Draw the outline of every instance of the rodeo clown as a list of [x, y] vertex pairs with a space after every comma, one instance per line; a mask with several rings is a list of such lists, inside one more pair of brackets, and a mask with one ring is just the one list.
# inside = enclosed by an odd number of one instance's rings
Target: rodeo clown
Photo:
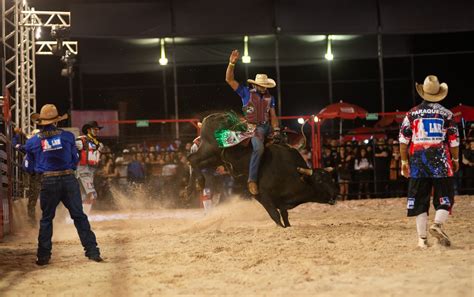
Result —
[[94, 186], [94, 175], [100, 161], [101, 152], [103, 148], [103, 144], [99, 142], [96, 138], [100, 129], [102, 129], [96, 121], [91, 121], [83, 125], [82, 130], [83, 135], [76, 138], [76, 145], [80, 155], [80, 158], [76, 173], [81, 186], [81, 192], [84, 210], [86, 214], [89, 214], [93, 203], [97, 197], [97, 193]]
[[246, 81], [251, 84], [253, 88], [241, 85], [234, 79], [234, 68], [239, 58], [239, 52], [235, 50], [231, 53], [226, 73], [226, 81], [230, 86], [242, 99], [244, 115], [248, 123], [256, 125], [255, 134], [251, 139], [253, 150], [251, 157], [249, 169], [248, 187], [249, 191], [253, 196], [259, 194], [258, 187], [258, 172], [260, 160], [264, 151], [264, 142], [266, 137], [273, 131], [275, 140], [280, 140], [280, 130], [278, 121], [275, 110], [275, 98], [268, 92], [268, 88], [273, 88], [277, 85], [274, 80], [268, 78], [266, 74], [257, 74], [255, 80], [249, 79]]
[[23, 166], [27, 172], [40, 174], [42, 175], [40, 195], [40, 204], [42, 212], [40, 223], [36, 265], [47, 265], [50, 261], [52, 246], [53, 222], [58, 204], [62, 202], [68, 210], [76, 228], [85, 251], [85, 256], [94, 261], [99, 262], [103, 261], [97, 244], [95, 235], [92, 231], [87, 217], [82, 208], [79, 184], [74, 174], [79, 158], [74, 135], [69, 132], [57, 128], [57, 123], [68, 118], [67, 114], [59, 116], [56, 107], [51, 104], [46, 104], [41, 109], [40, 114], [33, 114], [32, 119], [37, 121], [36, 125], [41, 126], [40, 132], [28, 140], [24, 147], [26, 154]]
[[422, 248], [428, 248], [427, 235], [428, 212], [430, 207], [430, 195], [434, 187], [433, 203], [435, 210], [434, 224], [429, 228], [430, 234], [436, 238], [441, 245], [450, 247], [451, 243], [447, 235], [441, 227], [447, 220], [454, 202], [454, 182], [452, 176], [459, 168], [459, 140], [458, 131], [453, 118], [453, 113], [438, 103], [446, 97], [449, 88], [446, 83], [440, 83], [435, 75], [428, 75], [422, 84], [416, 84], [416, 89], [418, 93], [424, 100], [421, 104], [411, 109], [407, 114], [401, 126], [399, 139], [400, 143], [401, 165], [402, 176], [409, 178], [407, 208], [409, 217], [416, 216], [416, 225], [419, 238], [418, 246]]

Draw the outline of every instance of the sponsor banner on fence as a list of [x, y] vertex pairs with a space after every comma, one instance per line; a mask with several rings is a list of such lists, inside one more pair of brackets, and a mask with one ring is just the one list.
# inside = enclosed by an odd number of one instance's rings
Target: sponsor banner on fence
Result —
[[103, 124], [103, 122], [112, 121], [118, 121], [118, 112], [115, 110], [72, 110], [72, 126], [76, 127], [80, 130], [85, 123], [92, 121], [98, 121], [99, 125], [104, 127], [100, 132], [99, 137], [119, 137], [119, 124]]

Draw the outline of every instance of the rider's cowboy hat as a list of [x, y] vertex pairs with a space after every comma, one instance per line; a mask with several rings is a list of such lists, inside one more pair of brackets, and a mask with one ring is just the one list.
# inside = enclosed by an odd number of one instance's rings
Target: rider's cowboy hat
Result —
[[448, 86], [445, 82], [440, 84], [438, 78], [434, 75], [428, 75], [425, 79], [423, 84], [416, 83], [416, 89], [419, 95], [425, 100], [431, 102], [438, 102], [444, 99], [448, 92]]
[[81, 129], [83, 133], [83, 134], [87, 134], [87, 130], [91, 128], [98, 128], [99, 130], [103, 128], [103, 127], [98, 125], [97, 121], [90, 121], [83, 125], [82, 129]]
[[56, 106], [52, 104], [45, 104], [41, 109], [39, 114], [35, 113], [31, 115], [31, 120], [37, 124], [42, 126], [47, 125], [58, 122], [64, 120], [68, 118], [68, 115], [66, 114], [59, 116]]
[[263, 87], [268, 88], [274, 88], [276, 85], [275, 81], [267, 76], [266, 74], [257, 74], [255, 78], [255, 80], [249, 79], [246, 81], [249, 83]]

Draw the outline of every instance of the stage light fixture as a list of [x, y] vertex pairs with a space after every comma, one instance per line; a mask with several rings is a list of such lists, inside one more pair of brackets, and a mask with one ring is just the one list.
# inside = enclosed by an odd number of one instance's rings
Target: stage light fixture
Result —
[[76, 62], [76, 55], [67, 50], [66, 50], [64, 54], [61, 58], [61, 62], [64, 63], [64, 67], [65, 68], [61, 69], [61, 76], [66, 77], [73, 77], [74, 75], [74, 65]]
[[53, 55], [60, 56], [64, 56], [66, 52], [63, 46], [63, 41], [68, 39], [70, 34], [70, 29], [69, 27], [61, 26], [52, 26], [51, 31], [51, 37], [56, 40], [57, 44], [54, 46], [52, 46], [52, 51]]
[[41, 37], [42, 29], [41, 27], [37, 27], [35, 31], [35, 37], [36, 39], [40, 39]]
[[168, 59], [166, 58], [165, 47], [165, 38], [161, 38], [160, 40], [161, 50], [161, 56], [159, 60], [159, 64], [163, 66], [167, 65], [168, 63]]
[[325, 55], [325, 57], [328, 61], [332, 61], [334, 58], [333, 54], [332, 53], [332, 44], [331, 46], [332, 35], [328, 35], [327, 38], [327, 51]]
[[302, 118], [298, 118], [297, 120], [299, 124], [303, 125], [305, 122], [306, 121]]
[[314, 122], [317, 123], [319, 122], [319, 118], [316, 116], [314, 116]]
[[248, 49], [248, 42], [249, 38], [248, 36], [244, 36], [244, 55], [242, 57], [242, 62], [247, 64], [251, 62], [251, 57], [249, 56]]

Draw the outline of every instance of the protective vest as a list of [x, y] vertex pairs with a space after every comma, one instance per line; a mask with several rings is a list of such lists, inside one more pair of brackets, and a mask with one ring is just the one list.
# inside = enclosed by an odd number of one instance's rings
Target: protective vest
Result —
[[91, 166], [96, 167], [99, 163], [101, 155], [99, 149], [101, 144], [97, 141], [94, 141], [88, 137], [84, 135], [77, 137], [77, 145], [80, 152], [80, 158], [79, 165], [84, 166]]
[[268, 91], [265, 93], [261, 99], [260, 95], [259, 95], [256, 90], [250, 90], [250, 98], [246, 105], [243, 106], [243, 111], [246, 118], [249, 123], [255, 124], [268, 123], [270, 117], [269, 113], [270, 111], [272, 98]]

